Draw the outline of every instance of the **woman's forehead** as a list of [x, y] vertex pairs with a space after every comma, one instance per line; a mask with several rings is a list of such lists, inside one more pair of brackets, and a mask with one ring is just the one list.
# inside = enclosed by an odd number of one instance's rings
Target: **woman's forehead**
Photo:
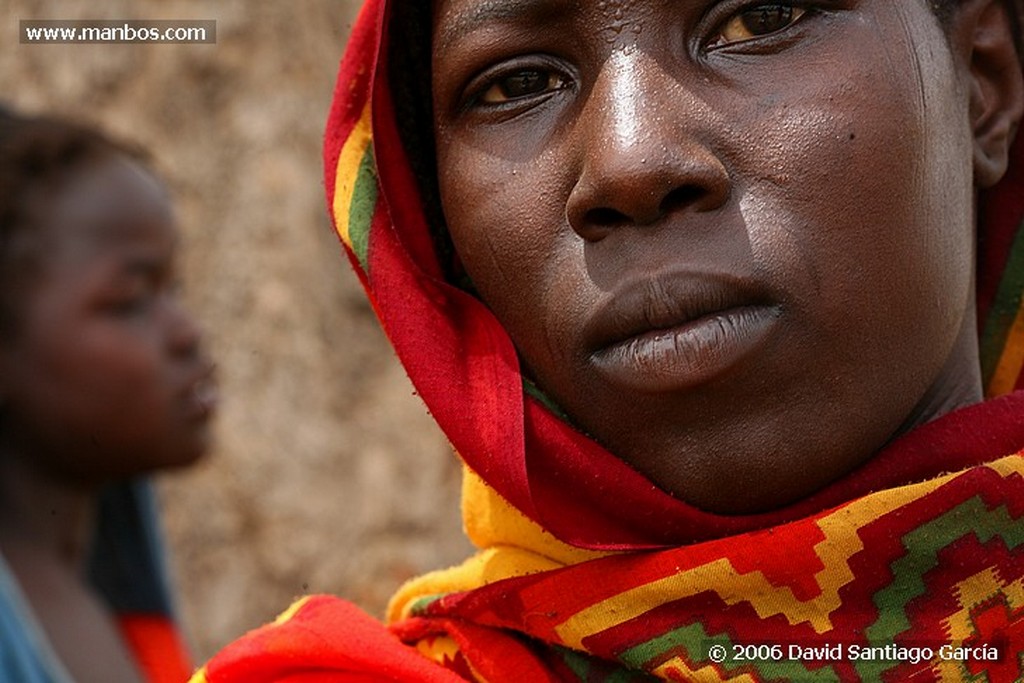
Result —
[[[500, 22], [550, 20], [553, 16], [577, 13], [588, 8], [589, 3], [564, 0], [436, 0], [433, 5], [433, 15], [441, 46], [465, 33]], [[601, 12], [613, 14], [617, 11], [621, 13], [624, 6], [629, 6], [633, 0], [613, 0], [599, 3]]]
[[[669, 49], [688, 49], [708, 42], [710, 33], [720, 28], [725, 17], [739, 15], [767, 17], [773, 13], [826, 14], [858, 13], [864, 20], [881, 29], [898, 27], [908, 23], [908, 12], [934, 16], [955, 0], [906, 0], [897, 3], [872, 0], [818, 0], [812, 3], [793, 2], [750, 4], [711, 0], [436, 0], [432, 7], [430, 48], [436, 56], [464, 44], [475, 50], [478, 45], [503, 41], [509, 51], [532, 42], [534, 36], [558, 34], [559, 41], [554, 50], [570, 52], [588, 45], [635, 46], [640, 35], [664, 35]], [[426, 11], [415, 10], [421, 16], [411, 20], [414, 24], [427, 21]], [[919, 39], [920, 35], [909, 32], [906, 37]]]

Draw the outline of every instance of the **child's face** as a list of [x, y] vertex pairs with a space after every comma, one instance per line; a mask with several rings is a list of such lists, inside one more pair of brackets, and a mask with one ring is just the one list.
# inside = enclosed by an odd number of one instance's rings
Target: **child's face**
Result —
[[130, 162], [118, 159], [94, 163], [77, 172], [58, 194], [34, 204], [41, 230], [34, 238], [40, 264], [38, 275], [25, 278], [24, 291], [12, 299], [21, 312], [14, 338], [0, 344], [0, 367], [9, 414], [5, 427], [21, 450], [57, 476], [80, 480], [102, 480], [191, 462], [205, 451], [214, 399], [210, 364], [200, 351], [200, 331], [178, 301], [174, 288], [174, 257], [178, 236], [165, 192], [149, 174]]
[[805, 496], [864, 461], [897, 432], [980, 397], [972, 310], [973, 182], [967, 87], [936, 21], [922, 0], [831, 0], [752, 7], [732, 0], [567, 1], [437, 0], [434, 11], [433, 84], [439, 179], [445, 215], [458, 252], [479, 293], [509, 331], [531, 374], [585, 431], [668, 490], [704, 508], [732, 513], [770, 508]]

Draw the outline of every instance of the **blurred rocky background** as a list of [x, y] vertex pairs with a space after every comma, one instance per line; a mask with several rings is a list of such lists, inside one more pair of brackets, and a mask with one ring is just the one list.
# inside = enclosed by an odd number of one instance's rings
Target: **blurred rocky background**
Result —
[[[338, 61], [358, 3], [347, 0], [258, 1], [252, 0], [112, 0], [60, 1], [0, 0], [7, 25], [0, 48], [0, 99], [23, 110], [53, 112], [83, 119], [150, 149], [176, 199], [185, 239], [182, 267], [187, 301], [206, 325], [209, 344], [218, 361], [223, 398], [214, 453], [194, 469], [160, 477], [159, 487], [185, 626], [197, 658], [202, 661], [229, 640], [266, 621], [304, 592], [330, 592], [346, 596], [378, 616], [398, 583], [423, 571], [455, 563], [469, 551], [459, 531], [457, 463], [392, 355], [328, 225], [323, 198], [320, 143]], [[20, 19], [212, 19], [217, 21], [216, 45], [34, 45], [18, 43]]]

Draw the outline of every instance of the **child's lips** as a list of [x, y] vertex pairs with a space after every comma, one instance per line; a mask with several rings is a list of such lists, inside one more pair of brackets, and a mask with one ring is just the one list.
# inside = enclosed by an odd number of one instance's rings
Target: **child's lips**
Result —
[[215, 375], [215, 367], [211, 364], [204, 364], [203, 369], [187, 384], [186, 397], [187, 412], [190, 418], [204, 421], [210, 418], [216, 410], [220, 400], [219, 391]]
[[585, 337], [592, 351], [590, 357], [595, 369], [615, 384], [646, 392], [670, 391], [699, 385], [727, 371], [763, 343], [770, 335], [781, 313], [780, 306], [772, 301], [764, 289], [753, 282], [739, 278], [687, 273], [670, 273], [645, 276], [617, 288], [586, 325]]

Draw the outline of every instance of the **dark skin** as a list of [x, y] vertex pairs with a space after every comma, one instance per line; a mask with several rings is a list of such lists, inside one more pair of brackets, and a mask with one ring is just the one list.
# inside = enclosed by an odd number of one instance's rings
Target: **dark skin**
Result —
[[193, 463], [209, 446], [210, 422], [216, 402], [211, 363], [202, 351], [200, 329], [177, 300], [175, 266], [178, 234], [165, 191], [150, 174], [129, 160], [112, 156], [78, 169], [58, 192], [30, 198], [38, 229], [20, 236], [35, 256], [36, 267], [21, 279], [15, 298], [18, 307], [17, 330], [0, 342], [0, 399], [5, 413], [0, 438], [0, 547], [58, 656], [77, 682], [141, 681], [108, 612], [83, 577], [98, 491], [109, 481]]
[[1024, 104], [1019, 63], [1003, 5], [993, 0], [967, 0], [944, 32], [923, 0], [827, 0], [788, 6], [713, 0], [620, 2], [438, 0], [434, 8], [433, 47], [434, 126], [441, 196], [452, 241], [477, 290], [510, 334], [529, 373], [582, 429], [667, 491], [701, 508], [730, 515], [773, 509], [805, 497], [858, 466], [900, 433], [981, 399], [973, 299], [975, 193], [1000, 179]]

